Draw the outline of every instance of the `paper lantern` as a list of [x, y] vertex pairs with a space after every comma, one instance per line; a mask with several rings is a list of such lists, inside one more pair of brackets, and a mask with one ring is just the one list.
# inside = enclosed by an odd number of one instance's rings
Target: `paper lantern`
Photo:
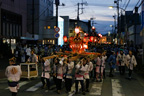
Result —
[[94, 38], [95, 37], [91, 36], [90, 37], [89, 41], [92, 42], [93, 42]]
[[83, 42], [87, 42], [87, 37], [84, 37], [83, 40]]
[[72, 41], [74, 37], [70, 37], [69, 40]]
[[68, 37], [64, 36], [63, 37], [64, 42], [67, 42], [67, 38]]
[[88, 49], [88, 45], [84, 44], [83, 43], [83, 47], [86, 49]]
[[102, 34], [99, 33], [98, 36], [101, 37], [102, 37]]
[[80, 31], [79, 28], [75, 28], [75, 32], [77, 35]]

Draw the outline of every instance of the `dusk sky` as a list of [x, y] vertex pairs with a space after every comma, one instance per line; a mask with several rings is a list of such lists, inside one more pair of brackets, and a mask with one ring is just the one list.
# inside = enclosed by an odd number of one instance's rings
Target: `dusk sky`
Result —
[[[61, 5], [63, 3], [67, 6], [59, 6], [59, 16], [69, 16], [71, 20], [72, 19], [76, 19], [77, 17], [77, 5], [78, 1], [80, 3], [83, 1], [83, 2], [87, 2], [89, 4], [86, 6], [84, 5], [85, 10], [84, 8], [83, 12], [85, 12], [81, 15], [80, 16], [80, 20], [88, 20], [93, 17], [94, 19], [95, 17], [95, 22], [98, 24], [95, 24], [95, 26], [98, 32], [102, 34], [109, 33], [107, 32], [112, 30], [113, 29], [109, 26], [112, 25], [113, 25], [114, 20], [112, 16], [115, 14], [117, 15], [116, 8], [112, 9], [107, 8], [110, 6], [117, 6], [114, 4], [114, 0], [64, 0], [60, 0]], [[126, 10], [126, 11], [130, 11], [134, 9], [134, 7], [137, 3], [140, 0], [130, 0], [130, 2]], [[122, 3], [120, 0], [120, 6], [121, 8], [125, 8], [126, 5], [129, 0], [122, 0]], [[140, 4], [139, 2], [138, 6]], [[55, 9], [55, 5], [54, 8]], [[55, 14], [55, 10], [54, 11]], [[81, 11], [80, 12], [81, 14]]]

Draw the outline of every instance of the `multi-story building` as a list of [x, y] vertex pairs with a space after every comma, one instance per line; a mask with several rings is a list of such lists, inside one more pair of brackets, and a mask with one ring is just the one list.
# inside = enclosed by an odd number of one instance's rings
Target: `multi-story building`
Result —
[[13, 42], [17, 41], [14, 39], [20, 39], [21, 36], [25, 36], [25, 34], [27, 30], [26, 22], [27, 16], [27, 1], [25, 0], [0, 0], [0, 38], [4, 38], [2, 39], [6, 38], [5, 39], [4, 41], [8, 41], [8, 43], [12, 43], [9, 41], [14, 40], [11, 42]]
[[[28, 19], [27, 17], [27, 25], [28, 29], [27, 32], [32, 35], [29, 36], [33, 37], [31, 36], [34, 35], [36, 39], [37, 36], [37, 39], [42, 39], [42, 35], [44, 30], [44, 26], [46, 25], [47, 19], [49, 16], [53, 16], [53, 0], [34, 0], [34, 3], [33, 1], [32, 3], [33, 0], [27, 0], [27, 13], [28, 11], [27, 15]], [[33, 15], [34, 13], [34, 25], [32, 23]], [[32, 27], [34, 26], [34, 32], [32, 32]], [[34, 11], [32, 10], [33, 8], [34, 5]]]

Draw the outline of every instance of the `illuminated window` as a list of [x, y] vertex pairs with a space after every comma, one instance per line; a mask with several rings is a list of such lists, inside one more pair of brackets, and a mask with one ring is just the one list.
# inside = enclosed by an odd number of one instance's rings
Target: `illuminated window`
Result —
[[49, 43], [49, 40], [48, 41]]
[[49, 29], [50, 29], [50, 26], [46, 27]]
[[53, 44], [55, 44], [55, 40], [53, 40]]
[[53, 27], [56, 28], [56, 26]]
[[46, 29], [46, 26], [44, 26], [44, 29]]

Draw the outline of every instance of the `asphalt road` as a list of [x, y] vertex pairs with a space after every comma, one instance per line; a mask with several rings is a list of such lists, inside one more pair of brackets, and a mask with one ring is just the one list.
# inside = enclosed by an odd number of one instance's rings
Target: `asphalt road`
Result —
[[[127, 75], [126, 73], [125, 76], [120, 76], [118, 72], [116, 72], [115, 77], [108, 77], [108, 76], [102, 81], [104, 82], [95, 82], [91, 80], [90, 85], [90, 92], [86, 93], [86, 95], [85, 96], [144, 96], [144, 80], [142, 78], [135, 74], [133, 74], [133, 79], [131, 81], [125, 78]], [[20, 84], [20, 90], [19, 88], [18, 96], [84, 96], [81, 93], [74, 95], [75, 87], [74, 82], [72, 88], [72, 92], [69, 94], [65, 92], [65, 88], [63, 84], [62, 93], [57, 95], [55, 85], [51, 82], [52, 87], [51, 85], [52, 90], [50, 90], [47, 92], [45, 92], [45, 89], [41, 89], [42, 83], [40, 81], [40, 77], [29, 80], [25, 79], [21, 80], [19, 86]], [[11, 94], [8, 88], [7, 81], [6, 79], [0, 79], [0, 96], [11, 96]], [[79, 88], [80, 90], [80, 85]], [[52, 82], [52, 79], [51, 80]]]

